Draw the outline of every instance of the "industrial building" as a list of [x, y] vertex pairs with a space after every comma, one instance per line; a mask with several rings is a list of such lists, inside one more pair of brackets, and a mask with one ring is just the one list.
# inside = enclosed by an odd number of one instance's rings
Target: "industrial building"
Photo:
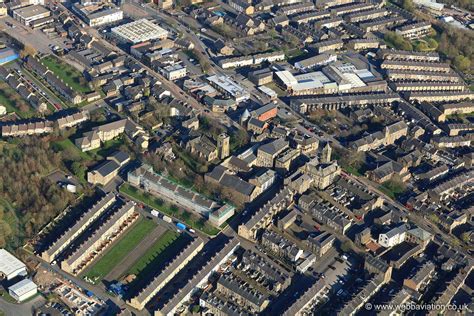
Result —
[[13, 11], [13, 18], [19, 21], [27, 26], [31, 26], [33, 22], [46, 18], [50, 17], [51, 13], [49, 10], [42, 6], [38, 5], [30, 5], [32, 6], [28, 6], [14, 10]]
[[146, 19], [142, 19], [135, 21], [122, 25], [112, 28], [111, 32], [121, 40], [125, 42], [130, 42], [134, 44], [158, 39], [162, 40], [167, 38], [169, 32], [164, 29], [150, 21]]
[[123, 11], [119, 8], [111, 5], [113, 4], [108, 4], [107, 6], [97, 5], [83, 5], [80, 3], [76, 3], [72, 5], [72, 10], [88, 25], [92, 27], [100, 26], [119, 21], [123, 19]]
[[225, 95], [230, 97], [238, 103], [242, 102], [250, 98], [250, 93], [241, 86], [235, 82], [230, 79], [229, 77], [220, 75], [214, 75], [207, 78], [207, 79], [212, 86]]
[[34, 282], [29, 279], [25, 279], [13, 285], [8, 288], [8, 291], [11, 297], [13, 297], [18, 303], [22, 302], [35, 295], [36, 295], [37, 291], [37, 286]]
[[17, 53], [11, 48], [5, 47], [7, 48], [4, 48], [0, 49], [0, 65], [2, 65], [10, 62], [19, 58], [19, 54]]
[[27, 272], [26, 265], [6, 250], [4, 249], [0, 249], [0, 276], [5, 279], [10, 280], [18, 276], [26, 276]]

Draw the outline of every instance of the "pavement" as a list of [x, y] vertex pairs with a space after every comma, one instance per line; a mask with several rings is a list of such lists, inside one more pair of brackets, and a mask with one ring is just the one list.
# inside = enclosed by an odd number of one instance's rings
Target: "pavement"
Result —
[[47, 301], [40, 294], [34, 298], [24, 303], [20, 304], [11, 303], [6, 301], [2, 298], [0, 298], [0, 310], [4, 312], [5, 316], [29, 316], [33, 315], [33, 310], [43, 305]]
[[49, 38], [46, 34], [39, 30], [34, 30], [25, 26], [18, 21], [9, 16], [5, 16], [0, 19], [0, 27], [5, 33], [21, 42], [26, 43], [35, 48], [39, 52], [45, 54], [51, 53], [50, 45], [56, 45], [60, 47], [65, 48], [66, 46], [63, 38], [59, 38], [53, 39]]

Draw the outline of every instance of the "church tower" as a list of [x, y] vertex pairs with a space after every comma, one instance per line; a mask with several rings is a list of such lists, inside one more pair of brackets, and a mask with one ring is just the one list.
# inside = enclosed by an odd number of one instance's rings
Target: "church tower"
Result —
[[219, 156], [220, 159], [224, 159], [230, 155], [230, 137], [225, 133], [223, 133], [219, 135], [217, 141], [217, 145]]
[[332, 149], [329, 142], [327, 142], [322, 151], [321, 160], [322, 163], [330, 163], [331, 161]]

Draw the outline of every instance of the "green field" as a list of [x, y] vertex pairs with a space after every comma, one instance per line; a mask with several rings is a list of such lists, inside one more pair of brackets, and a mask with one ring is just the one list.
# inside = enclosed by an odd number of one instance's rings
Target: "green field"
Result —
[[80, 93], [88, 93], [92, 91], [87, 84], [83, 75], [76, 69], [68, 64], [63, 62], [57, 58], [51, 55], [49, 55], [40, 60], [41, 62], [59, 78], [65, 83], [69, 85], [71, 88]]
[[146, 236], [148, 234], [157, 226], [156, 223], [151, 220], [142, 219], [127, 233], [92, 266], [85, 275], [92, 280], [100, 281], [104, 277], [111, 271], [113, 267], [122, 261]]
[[191, 227], [199, 230], [209, 235], [216, 235], [221, 231], [212, 225], [203, 218], [199, 216], [187, 212], [186, 216], [183, 216], [183, 213], [180, 213], [178, 207], [164, 202], [157, 197], [151, 195], [126, 183], [120, 187], [120, 192], [128, 196], [133, 199], [141, 202], [168, 215], [175, 217], [182, 221], [186, 224]]
[[133, 266], [128, 269], [127, 274], [131, 274], [138, 275], [142, 271], [157, 257], [164, 252], [166, 248], [170, 245], [178, 238], [179, 234], [173, 231], [166, 231], [146, 252], [146, 253], [133, 264]]

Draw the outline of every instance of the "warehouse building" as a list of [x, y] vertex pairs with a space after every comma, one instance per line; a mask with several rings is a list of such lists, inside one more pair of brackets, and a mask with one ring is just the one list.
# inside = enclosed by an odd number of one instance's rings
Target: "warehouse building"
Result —
[[142, 19], [115, 27], [111, 29], [111, 32], [121, 40], [125, 42], [130, 42], [134, 44], [158, 39], [161, 40], [166, 39], [168, 35], [168, 31], [164, 29], [150, 21], [146, 19]]
[[2, 65], [17, 59], [20, 56], [12, 49], [7, 47], [5, 48], [0, 49], [0, 65]]
[[242, 102], [250, 98], [250, 93], [237, 83], [232, 80], [227, 76], [218, 75], [214, 75], [207, 78], [207, 79], [212, 86], [220, 92], [227, 96], [231, 97], [233, 99], [238, 103]]
[[4, 249], [0, 249], [0, 276], [9, 280], [13, 279], [17, 276], [26, 276], [27, 272], [25, 264], [18, 259], [6, 250]]
[[25, 279], [13, 285], [8, 288], [9, 294], [19, 303], [24, 301], [33, 296], [37, 293], [37, 286], [34, 282], [29, 279]]
[[51, 14], [51, 12], [47, 9], [39, 5], [30, 5], [32, 6], [28, 6], [14, 10], [13, 11], [13, 18], [19, 21], [27, 26], [31, 26], [33, 22], [41, 19], [48, 18]]
[[72, 10], [86, 23], [91, 27], [95, 27], [119, 21], [123, 19], [123, 11], [115, 6], [110, 7], [111, 3], [107, 6], [95, 5], [85, 5], [85, 6], [80, 3], [76, 3], [72, 6]]

